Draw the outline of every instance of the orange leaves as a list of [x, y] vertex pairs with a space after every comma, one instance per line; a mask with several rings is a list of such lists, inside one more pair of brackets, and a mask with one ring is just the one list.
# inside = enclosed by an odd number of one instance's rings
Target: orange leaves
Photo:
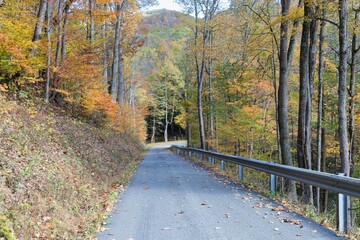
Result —
[[142, 110], [133, 108], [125, 104], [121, 106], [112, 100], [112, 96], [107, 92], [107, 84], [105, 84], [99, 67], [93, 64], [93, 59], [98, 59], [99, 57], [94, 54], [90, 54], [81, 52], [68, 57], [61, 68], [57, 71], [61, 80], [61, 86], [55, 90], [64, 95], [66, 101], [82, 107], [85, 114], [98, 124], [108, 127], [122, 133], [128, 133], [145, 140], [146, 132], [144, 122], [144, 114]]
[[250, 105], [252, 106], [244, 106], [243, 109], [245, 112], [251, 116], [254, 116], [262, 112], [262, 109], [255, 105]]

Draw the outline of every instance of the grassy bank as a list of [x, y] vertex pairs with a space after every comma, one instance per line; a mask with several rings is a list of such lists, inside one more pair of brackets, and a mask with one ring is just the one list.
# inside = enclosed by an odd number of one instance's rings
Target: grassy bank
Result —
[[106, 129], [96, 127], [90, 124], [65, 114], [60, 108], [50, 107], [29, 101], [25, 102], [10, 101], [0, 97], [0, 238], [10, 239], [13, 237], [17, 239], [90, 239], [94, 237], [96, 232], [104, 218], [104, 214], [109, 211], [117, 191], [128, 181], [133, 171], [141, 159], [144, 150], [140, 142], [132, 137]]

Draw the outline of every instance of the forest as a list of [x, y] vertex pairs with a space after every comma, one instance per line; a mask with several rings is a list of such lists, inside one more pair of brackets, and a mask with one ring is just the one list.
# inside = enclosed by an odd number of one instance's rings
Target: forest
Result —
[[[139, 143], [186, 139], [189, 146], [330, 173], [344, 173], [350, 177], [360, 178], [359, 138], [360, 132], [359, 64], [360, 60], [359, 26], [360, 2], [355, 0], [231, 0], [225, 8], [219, 0], [176, 0], [183, 8], [183, 12], [165, 10], [145, 11], [157, 2], [153, 0], [0, 0], [0, 111], [2, 142], [6, 140], [6, 132], [13, 123], [7, 117], [11, 115], [15, 124], [19, 117], [42, 120], [44, 112], [53, 114], [53, 123], [59, 119], [77, 119], [96, 129], [100, 129], [127, 139], [138, 149]], [[281, 182], [281, 192], [293, 201], [301, 200], [317, 213], [330, 213], [336, 211], [336, 195], [321, 189], [285, 180]], [[348, 198], [351, 213], [348, 220], [357, 232], [359, 224], [360, 200]], [[22, 229], [20, 222], [11, 226], [17, 234], [37, 234], [35, 229]], [[16, 216], [9, 213], [4, 216], [0, 215], [0, 226]], [[0, 211], [6, 204], [6, 196], [0, 196]], [[52, 128], [45, 124], [41, 129], [52, 135]], [[0, 184], [11, 189], [7, 176]], [[27, 169], [28, 165], [18, 159], [21, 168]], [[7, 152], [2, 149], [0, 153], [6, 159]], [[26, 114], [19, 116], [20, 106]], [[124, 147], [124, 151], [132, 156], [132, 152]], [[14, 165], [0, 162], [2, 167]], [[92, 234], [82, 229], [81, 234]], [[55, 235], [51, 226], [47, 230]], [[0, 235], [7, 231], [4, 226]]]

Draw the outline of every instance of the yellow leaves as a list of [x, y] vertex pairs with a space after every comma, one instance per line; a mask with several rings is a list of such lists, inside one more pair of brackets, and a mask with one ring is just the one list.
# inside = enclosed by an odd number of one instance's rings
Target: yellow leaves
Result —
[[8, 91], [8, 86], [4, 84], [0, 84], [0, 91], [3, 92], [8, 92], [9, 90]]
[[299, 20], [304, 17], [304, 9], [302, 7], [294, 6], [292, 8], [291, 6], [289, 13], [287, 15], [283, 16], [280, 15], [280, 16], [275, 19], [272, 23], [272, 25], [280, 24], [282, 20], [283, 21], [287, 21], [286, 20], [290, 21]]
[[181, 128], [185, 129], [186, 127], [186, 121], [188, 116], [187, 115], [185, 111], [182, 111], [180, 115], [179, 113], [179, 115], [175, 117], [175, 124], [179, 125]]
[[[0, 114], [7, 114], [12, 111], [16, 109], [17, 108], [16, 104], [15, 104], [12, 102], [5, 100], [5, 98], [0, 95]], [[1, 84], [0, 86], [1, 88]]]
[[254, 117], [259, 115], [257, 114], [261, 114], [262, 110], [261, 108], [260, 108], [256, 105], [252, 105], [250, 106], [245, 106], [243, 107], [243, 111], [244, 111], [249, 115]]
[[51, 91], [54, 91], [59, 93], [65, 96], [69, 96], [70, 94], [70, 92], [63, 89], [55, 88], [51, 88]]
[[334, 147], [327, 147], [326, 150], [326, 155], [335, 156], [333, 155], [338, 155], [340, 153], [339, 148], [338, 146]]
[[331, 72], [336, 73], [338, 70], [337, 65], [329, 59], [327, 58], [325, 58], [325, 65], [327, 70]]

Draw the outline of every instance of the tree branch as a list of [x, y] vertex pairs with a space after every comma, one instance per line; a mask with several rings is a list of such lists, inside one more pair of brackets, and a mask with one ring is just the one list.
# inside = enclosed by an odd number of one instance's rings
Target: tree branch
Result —
[[332, 24], [338, 28], [339, 28], [339, 24], [335, 22], [328, 19], [323, 18], [321, 17], [317, 17], [316, 20], [319, 20], [327, 22], [331, 24]]
[[335, 49], [333, 47], [329, 46], [329, 48], [333, 51], [338, 55], [339, 55], [339, 52]]
[[279, 49], [279, 45], [273, 29], [270, 23], [265, 20], [261, 15], [254, 10], [253, 11], [252, 7], [246, 4], [244, 5], [242, 5], [250, 9], [250, 11], [251, 11], [261, 19], [259, 20], [261, 20], [269, 27], [271, 34], [272, 32], [273, 38], [277, 47], [277, 49]]

